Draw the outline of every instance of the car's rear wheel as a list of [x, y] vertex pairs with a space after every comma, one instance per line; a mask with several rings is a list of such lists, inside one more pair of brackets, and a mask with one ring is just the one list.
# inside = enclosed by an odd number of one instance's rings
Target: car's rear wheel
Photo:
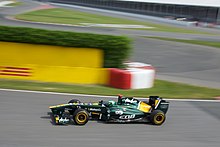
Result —
[[84, 125], [88, 122], [89, 118], [89, 115], [87, 111], [83, 109], [78, 109], [74, 112], [73, 116], [73, 120], [76, 125]]
[[150, 116], [150, 120], [152, 124], [157, 125], [162, 125], [164, 122], [166, 118], [166, 117], [163, 111], [159, 110], [156, 110], [152, 112]]

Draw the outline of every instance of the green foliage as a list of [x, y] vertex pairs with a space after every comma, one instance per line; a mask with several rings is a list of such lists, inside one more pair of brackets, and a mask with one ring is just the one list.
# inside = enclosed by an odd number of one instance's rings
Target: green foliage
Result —
[[158, 37], [146, 37], [146, 38], [161, 39], [159, 40], [172, 41], [185, 43], [194, 44], [208, 46], [213, 47], [220, 48], [220, 42], [216, 41], [211, 41], [197, 40], [179, 39], [172, 38]]
[[95, 48], [102, 49], [104, 52], [104, 67], [107, 68], [119, 68], [123, 66], [122, 64], [128, 57], [129, 56], [131, 47], [130, 46], [130, 40], [127, 38], [123, 36], [100, 35], [96, 34], [86, 33], [68, 32], [60, 31], [54, 31], [39, 29], [20, 27], [14, 27], [0, 26], [0, 41], [15, 42], [23, 43], [40, 44], [48, 45], [63, 46], [69, 47], [88, 48]]

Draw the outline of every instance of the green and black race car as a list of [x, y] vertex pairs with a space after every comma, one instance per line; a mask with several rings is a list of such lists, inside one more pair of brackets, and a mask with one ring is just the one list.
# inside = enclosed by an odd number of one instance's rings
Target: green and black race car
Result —
[[102, 100], [98, 102], [94, 103], [83, 103], [78, 100], [74, 99], [70, 101], [66, 104], [62, 104], [48, 107], [51, 109], [55, 124], [66, 124], [70, 122], [72, 117], [73, 122], [77, 125], [85, 125], [89, 119], [95, 119], [106, 122], [117, 122], [121, 123], [130, 122], [150, 122], [155, 125], [160, 125], [164, 123], [169, 105], [170, 103], [157, 96], [150, 96], [148, 102], [139, 100], [132, 97], [124, 97], [119, 95], [117, 101], [104, 101]]

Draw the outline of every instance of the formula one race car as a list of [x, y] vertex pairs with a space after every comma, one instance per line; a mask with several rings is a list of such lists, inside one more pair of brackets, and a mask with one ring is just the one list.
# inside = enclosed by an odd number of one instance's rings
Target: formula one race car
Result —
[[150, 96], [148, 102], [144, 101], [140, 101], [132, 97], [124, 97], [120, 95], [118, 97], [118, 101], [104, 101], [102, 100], [98, 102], [94, 103], [83, 103], [78, 100], [74, 99], [70, 101], [66, 104], [62, 104], [54, 106], [50, 106], [55, 124], [66, 124], [70, 122], [72, 117], [73, 122], [77, 125], [85, 125], [89, 119], [95, 119], [106, 122], [117, 122], [121, 123], [130, 122], [150, 122], [155, 125], [160, 125], [164, 123], [166, 117], [165, 115], [167, 112], [170, 103], [157, 96]]

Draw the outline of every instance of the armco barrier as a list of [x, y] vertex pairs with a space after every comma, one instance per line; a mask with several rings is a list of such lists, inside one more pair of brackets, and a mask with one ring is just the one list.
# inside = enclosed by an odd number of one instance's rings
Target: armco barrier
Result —
[[120, 69], [110, 69], [109, 84], [109, 86], [116, 88], [127, 89], [136, 89], [149, 88], [153, 87], [155, 76], [155, 71], [154, 67], [148, 64], [147, 64], [135, 62], [131, 63], [124, 63], [127, 65], [127, 69], [124, 70]]

